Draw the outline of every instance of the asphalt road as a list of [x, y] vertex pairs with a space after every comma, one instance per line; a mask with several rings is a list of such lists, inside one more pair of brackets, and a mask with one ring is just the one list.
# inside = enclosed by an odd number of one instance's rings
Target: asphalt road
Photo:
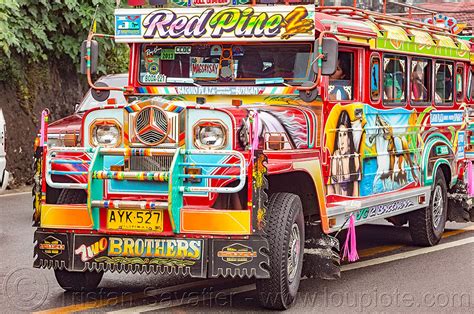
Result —
[[[358, 313], [365, 311], [398, 313], [411, 311], [432, 312], [474, 313], [474, 224], [460, 224], [448, 223], [445, 235], [440, 244], [432, 248], [413, 247], [407, 227], [397, 228], [382, 221], [378, 224], [357, 227], [358, 249], [362, 259], [355, 263], [343, 265], [342, 279], [335, 281], [308, 279], [302, 281], [296, 303], [289, 312]], [[173, 276], [159, 276], [106, 273], [98, 290], [91, 293], [66, 293], [56, 284], [53, 271], [33, 269], [33, 229], [31, 226], [31, 196], [24, 193], [0, 196], [0, 248], [2, 255], [0, 262], [0, 312], [36, 311], [57, 312], [113, 312], [117, 313], [166, 311], [171, 312], [249, 312], [262, 310], [258, 307], [253, 280], [194, 280]]]

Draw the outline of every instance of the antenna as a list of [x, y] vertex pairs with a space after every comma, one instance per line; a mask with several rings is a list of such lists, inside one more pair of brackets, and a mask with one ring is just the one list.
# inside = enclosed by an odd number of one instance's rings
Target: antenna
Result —
[[[90, 28], [89, 33], [97, 31], [96, 30], [96, 18], [99, 6], [97, 3], [95, 10], [91, 24]], [[120, 0], [116, 0], [116, 1], [120, 2]]]

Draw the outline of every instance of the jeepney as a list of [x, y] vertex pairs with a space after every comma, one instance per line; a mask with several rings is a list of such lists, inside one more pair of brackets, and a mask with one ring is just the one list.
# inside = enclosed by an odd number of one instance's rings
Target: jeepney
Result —
[[[407, 224], [415, 244], [429, 246], [439, 243], [446, 221], [473, 221], [472, 197], [472, 128], [470, 120], [473, 45], [439, 26], [347, 7], [319, 7], [304, 1], [281, 1], [271, 5], [244, 1], [178, 1], [160, 2], [161, 6], [122, 7], [115, 10], [115, 35], [91, 34], [83, 45], [82, 67], [94, 89], [106, 98], [108, 90], [123, 91], [127, 104], [109, 104], [87, 111], [81, 118], [80, 134], [59, 146], [48, 145], [48, 111], [43, 112], [38, 146], [36, 150], [35, 225], [35, 267], [53, 268], [59, 284], [66, 290], [81, 291], [96, 288], [105, 271], [182, 274], [197, 278], [236, 277], [256, 278], [259, 301], [265, 308], [286, 309], [295, 301], [301, 277], [337, 278], [342, 257], [356, 261], [355, 227], [384, 217], [399, 226]], [[122, 88], [93, 85], [89, 78], [97, 66], [97, 37], [109, 37], [130, 47], [129, 83]], [[340, 255], [336, 232], [348, 228], [344, 251]]]

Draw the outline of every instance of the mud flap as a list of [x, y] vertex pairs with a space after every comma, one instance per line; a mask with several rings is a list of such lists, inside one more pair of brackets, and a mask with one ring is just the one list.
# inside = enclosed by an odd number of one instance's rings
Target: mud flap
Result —
[[303, 267], [302, 274], [303, 275], [309, 278], [319, 278], [327, 280], [334, 280], [340, 278], [340, 257], [339, 253], [340, 249], [339, 240], [332, 236], [323, 233], [319, 222], [307, 222], [305, 230], [306, 238], [305, 242]]
[[63, 233], [54, 233], [54, 234], [46, 232], [36, 231], [34, 237], [35, 246], [34, 249], [34, 261], [33, 266], [37, 268], [70, 269], [71, 264], [69, 251], [71, 240], [70, 235]]
[[268, 246], [268, 241], [262, 237], [251, 237], [250, 239], [242, 240], [212, 239], [211, 243], [209, 277], [242, 277], [269, 278], [268, 265], [269, 265]]
[[474, 209], [473, 198], [468, 197], [467, 191], [467, 187], [465, 183], [458, 182], [454, 188], [452, 188], [451, 193], [448, 193], [448, 221], [452, 221], [462, 223], [472, 221], [470, 222], [474, 222]]

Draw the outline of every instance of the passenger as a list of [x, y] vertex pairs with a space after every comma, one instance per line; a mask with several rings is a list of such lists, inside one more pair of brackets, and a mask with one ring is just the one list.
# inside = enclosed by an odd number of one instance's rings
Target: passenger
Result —
[[384, 73], [384, 100], [391, 102], [402, 102], [404, 99], [404, 76], [403, 72], [404, 70], [399, 60], [390, 60], [385, 68]]
[[450, 69], [446, 64], [441, 64], [438, 69], [436, 76], [436, 88], [435, 99], [436, 103], [440, 103], [449, 102], [452, 100], [452, 90], [453, 86], [452, 79], [452, 74]]
[[[352, 84], [350, 74], [350, 56], [341, 53], [337, 62], [336, 71], [329, 78], [329, 100], [349, 100], [352, 98], [350, 94], [350, 89], [352, 88]], [[346, 89], [349, 88], [349, 91]]]
[[354, 141], [352, 122], [351, 121], [348, 113], [346, 110], [342, 110], [337, 121], [336, 131], [336, 135], [334, 143], [334, 151], [331, 158], [330, 174], [328, 188], [328, 194], [333, 194], [347, 196], [359, 196], [359, 182], [361, 174], [360, 171], [359, 155], [356, 151]]
[[411, 84], [412, 98], [413, 100], [418, 102], [423, 101], [428, 101], [428, 93], [426, 88], [423, 82], [424, 80], [424, 72], [420, 64], [421, 63], [417, 63], [412, 72], [411, 79]]

